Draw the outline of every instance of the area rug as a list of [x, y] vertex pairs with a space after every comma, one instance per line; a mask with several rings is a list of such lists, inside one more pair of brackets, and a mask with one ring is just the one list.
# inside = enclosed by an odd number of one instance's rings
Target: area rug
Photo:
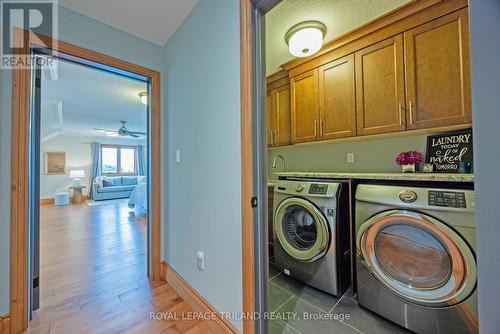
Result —
[[99, 206], [113, 204], [122, 203], [126, 203], [130, 200], [127, 198], [123, 198], [121, 199], [104, 200], [98, 201], [90, 200], [86, 200], [86, 204], [89, 206]]

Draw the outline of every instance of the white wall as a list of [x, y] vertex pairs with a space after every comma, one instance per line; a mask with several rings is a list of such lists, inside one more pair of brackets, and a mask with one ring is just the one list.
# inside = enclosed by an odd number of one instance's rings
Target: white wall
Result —
[[[53, 198], [56, 192], [64, 191], [68, 191], [68, 187], [72, 186], [73, 180], [69, 176], [70, 171], [74, 169], [83, 169], [85, 172], [85, 178], [82, 178], [82, 184], [88, 187], [83, 190], [83, 194], [87, 195], [90, 188], [91, 180], [92, 159], [91, 150], [91, 142], [95, 141], [104, 144], [131, 145], [131, 146], [142, 145], [146, 145], [146, 141], [139, 141], [108, 138], [80, 137], [75, 136], [58, 136], [41, 143], [40, 172], [40, 198], [44, 199], [49, 198]], [[58, 151], [66, 152], [66, 162], [67, 166], [65, 175], [45, 175], [45, 151]], [[147, 150], [145, 148], [144, 153], [146, 154]]]
[[500, 38], [500, 0], [470, 0], [471, 61], [474, 140], [475, 167], [476, 179], [476, 197], [478, 277], [479, 305], [479, 323], [480, 333], [499, 333], [500, 329], [499, 303], [500, 299], [500, 174], [500, 155], [498, 134], [500, 121]]
[[[202, 0], [166, 45], [166, 67], [165, 98], [167, 118], [164, 124], [167, 129], [167, 180], [167, 205], [165, 209], [166, 227], [163, 232], [164, 244], [164, 258], [180, 275], [220, 311], [242, 312], [242, 266], [241, 233], [240, 95], [239, 6], [236, 0]], [[195, 254], [199, 249], [205, 253], [206, 270], [197, 271]], [[176, 149], [181, 149], [181, 163], [174, 162]], [[233, 321], [237, 327], [242, 328], [241, 321]]]
[[[82, 178], [82, 185], [88, 186], [83, 191], [84, 195], [88, 194], [92, 164], [90, 138], [70, 136], [58, 136], [45, 142], [41, 143], [40, 172], [40, 199], [54, 198], [55, 192], [67, 191], [72, 184], [72, 180], [69, 176], [70, 171], [74, 169], [83, 169], [85, 172], [85, 178]], [[45, 175], [45, 166], [46, 161], [45, 153], [48, 151], [53, 151], [66, 152], [66, 175]]]

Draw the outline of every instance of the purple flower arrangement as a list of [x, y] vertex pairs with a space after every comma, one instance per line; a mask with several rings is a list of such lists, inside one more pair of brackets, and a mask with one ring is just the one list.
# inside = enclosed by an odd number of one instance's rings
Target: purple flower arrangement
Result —
[[402, 152], [396, 157], [395, 162], [399, 165], [411, 165], [420, 163], [423, 161], [422, 156], [423, 156], [421, 152], [415, 151], [410, 151], [406, 152]]

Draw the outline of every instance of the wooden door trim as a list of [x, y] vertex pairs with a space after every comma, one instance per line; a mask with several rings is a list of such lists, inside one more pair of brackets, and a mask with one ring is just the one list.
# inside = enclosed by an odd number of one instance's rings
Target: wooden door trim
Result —
[[[24, 331], [28, 324], [28, 229], [27, 223], [28, 219], [28, 133], [30, 86], [30, 76], [31, 70], [14, 66], [12, 82], [12, 122], [11, 165], [12, 175], [11, 179], [10, 252], [10, 333], [16, 333]], [[160, 159], [161, 147], [160, 134], [161, 128], [160, 119], [161, 115], [160, 96], [160, 73], [150, 69], [100, 53], [61, 41], [57, 41], [47, 37], [35, 35], [20, 29], [15, 29], [14, 38], [19, 45], [24, 45], [24, 51], [29, 50], [31, 44], [42, 42], [48, 45], [56, 45], [55, 51], [60, 52], [141, 75], [150, 79], [151, 85], [151, 186], [152, 191], [150, 212], [151, 242], [150, 278], [154, 280], [160, 280], [160, 202], [161, 198]], [[29, 37], [23, 39], [24, 34]]]
[[[256, 296], [255, 283], [255, 246], [254, 211], [251, 205], [253, 194], [253, 126], [252, 122], [253, 114], [253, 50], [254, 46], [253, 41], [253, 22], [252, 17], [253, 5], [251, 0], [240, 0], [240, 93], [241, 159], [241, 197], [242, 223], [242, 288], [243, 310], [244, 314], [253, 314], [256, 306], [255, 300]], [[243, 321], [243, 334], [255, 333], [255, 321], [246, 317]]]
[[[407, 103], [407, 118], [413, 121], [407, 123], [407, 128], [411, 130], [468, 123], [472, 122], [471, 104], [470, 93], [471, 89], [470, 74], [470, 56], [468, 18], [468, 13], [467, 9], [461, 9], [408, 31], [404, 33], [405, 63], [406, 105]], [[459, 26], [459, 36], [461, 64], [460, 74], [461, 78], [462, 96], [462, 114], [459, 116], [453, 116], [444, 118], [419, 121], [417, 116], [418, 104], [416, 97], [416, 80], [414, 50], [414, 36], [448, 24], [457, 21]], [[408, 108], [410, 101], [412, 102], [412, 109]]]

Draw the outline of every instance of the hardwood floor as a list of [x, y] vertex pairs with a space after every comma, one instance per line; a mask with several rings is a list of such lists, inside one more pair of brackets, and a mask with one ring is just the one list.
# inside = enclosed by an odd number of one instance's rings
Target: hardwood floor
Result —
[[[146, 260], [147, 234], [146, 218], [135, 215], [124, 203], [102, 205], [90, 207], [86, 204], [57, 207], [50, 205], [41, 205], [40, 246], [40, 309], [35, 311], [27, 333], [151, 333], [211, 333], [206, 324], [198, 320], [186, 320], [180, 319], [192, 311], [168, 283], [161, 281], [149, 281], [146, 275]], [[150, 312], [163, 312], [163, 320], [150, 320]]]

